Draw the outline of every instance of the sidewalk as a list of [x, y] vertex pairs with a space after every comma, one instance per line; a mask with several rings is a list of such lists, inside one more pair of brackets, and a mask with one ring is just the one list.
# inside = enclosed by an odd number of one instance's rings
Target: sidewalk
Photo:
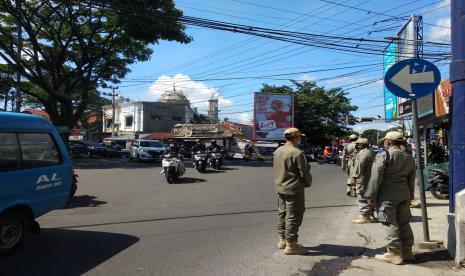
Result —
[[[360, 258], [353, 261], [340, 275], [346, 276], [365, 275], [383, 276], [394, 275], [420, 275], [424, 276], [435, 275], [465, 275], [465, 269], [455, 269], [456, 265], [441, 243], [437, 250], [423, 250], [418, 248], [417, 244], [423, 241], [423, 234], [421, 218], [421, 208], [412, 209], [412, 221], [411, 225], [415, 236], [415, 243], [414, 252], [416, 255], [416, 262], [403, 265], [395, 265], [383, 263], [374, 260], [374, 255], [385, 251], [384, 230], [382, 224], [356, 225], [353, 226], [371, 234], [370, 242], [364, 255]], [[448, 211], [448, 200], [438, 200], [431, 196], [430, 192], [426, 192], [429, 221], [430, 236], [431, 240], [439, 241], [443, 241], [446, 233], [446, 215]]]

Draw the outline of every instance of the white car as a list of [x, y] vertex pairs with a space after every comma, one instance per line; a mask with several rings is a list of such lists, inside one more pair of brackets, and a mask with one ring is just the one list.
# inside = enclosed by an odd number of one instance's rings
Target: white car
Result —
[[156, 140], [149, 140], [137, 139], [132, 144], [129, 149], [129, 161], [136, 160], [137, 162], [146, 161], [162, 161], [164, 153], [166, 149], [160, 141]]

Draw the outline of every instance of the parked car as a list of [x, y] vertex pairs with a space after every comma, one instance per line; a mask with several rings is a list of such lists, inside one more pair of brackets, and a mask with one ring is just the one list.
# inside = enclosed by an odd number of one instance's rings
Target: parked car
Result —
[[97, 156], [106, 157], [107, 155], [107, 148], [102, 144], [97, 142], [91, 141], [86, 141], [85, 143], [88, 149], [89, 158], [90, 157]]
[[135, 160], [139, 162], [144, 161], [160, 161], [163, 159], [163, 155], [166, 149], [164, 145], [160, 141], [156, 140], [149, 140], [137, 139], [132, 144], [129, 149], [129, 161]]
[[89, 152], [87, 146], [84, 142], [80, 141], [70, 141], [69, 144], [69, 149], [71, 154], [76, 157], [77, 156], [88, 155]]
[[0, 191], [0, 255], [5, 255], [11, 253], [19, 247], [29, 233], [40, 233], [40, 226], [35, 219], [51, 211], [65, 206], [76, 186], [72, 185], [74, 176], [69, 153], [56, 128], [45, 119], [38, 116], [24, 114], [0, 112], [0, 176], [1, 180]]

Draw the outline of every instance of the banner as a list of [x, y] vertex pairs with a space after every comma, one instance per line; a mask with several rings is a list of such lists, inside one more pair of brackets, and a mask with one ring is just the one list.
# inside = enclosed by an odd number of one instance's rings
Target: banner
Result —
[[294, 119], [293, 112], [293, 95], [287, 94], [254, 93], [254, 140], [271, 140], [275, 141], [280, 140], [284, 140], [284, 131], [285, 129], [293, 126]]
[[[385, 114], [385, 118], [387, 122], [392, 121], [397, 119], [397, 97], [384, 86], [384, 92]], [[385, 49], [383, 53], [383, 59], [384, 75], [388, 70], [396, 61], [396, 45], [395, 41], [391, 41]]]
[[442, 80], [440, 84], [436, 90], [435, 91], [434, 95], [435, 109], [435, 113], [436, 117], [440, 117], [448, 114], [449, 112], [449, 98], [451, 97], [452, 93], [452, 88], [451, 84], [449, 80]]

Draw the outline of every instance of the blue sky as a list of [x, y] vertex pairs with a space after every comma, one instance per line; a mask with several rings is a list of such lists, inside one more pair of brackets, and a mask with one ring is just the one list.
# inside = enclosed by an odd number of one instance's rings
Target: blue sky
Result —
[[[188, 26], [187, 33], [194, 38], [188, 45], [163, 41], [153, 46], [154, 52], [151, 60], [133, 65], [130, 72], [119, 86], [120, 94], [133, 100], [157, 100], [159, 95], [176, 84], [201, 111], [206, 109], [206, 101], [213, 93], [220, 97], [220, 119], [227, 117], [236, 121], [248, 122], [252, 121], [253, 93], [259, 90], [263, 83], [274, 85], [289, 84], [288, 78], [299, 80], [316, 80], [318, 84], [329, 88], [336, 87], [351, 88], [361, 82], [381, 78], [383, 73], [382, 55], [366, 55], [332, 51], [234, 33]], [[283, 1], [248, 0], [205, 0], [201, 1], [189, 0], [174, 1], [185, 15], [224, 21], [232, 23], [310, 33], [378, 39], [395, 34], [403, 22], [388, 16], [407, 16], [411, 14], [423, 15], [425, 40], [441, 42], [449, 42], [450, 38], [450, 4], [449, 0], [392, 0], [388, 1], [374, 0], [330, 0], [330, 1], [358, 8], [357, 9], [341, 6], [318, 0], [304, 1], [291, 0]], [[356, 116], [384, 116], [382, 80], [371, 84], [348, 90], [352, 102], [359, 107]], [[282, 77], [273, 77], [273, 79], [232, 79], [288, 73], [299, 73]], [[383, 129], [390, 125], [378, 123], [356, 126], [357, 130], [372, 127]], [[440, 67], [443, 77], [448, 78], [448, 62], [443, 62]], [[347, 77], [336, 77], [355, 71], [362, 71]], [[330, 71], [326, 70], [351, 66], [357, 67]], [[214, 80], [219, 78], [227, 80]]]

